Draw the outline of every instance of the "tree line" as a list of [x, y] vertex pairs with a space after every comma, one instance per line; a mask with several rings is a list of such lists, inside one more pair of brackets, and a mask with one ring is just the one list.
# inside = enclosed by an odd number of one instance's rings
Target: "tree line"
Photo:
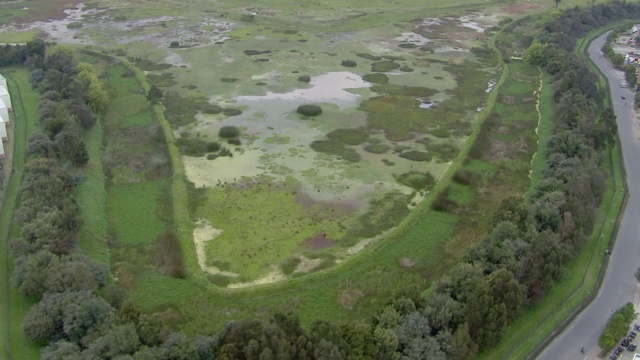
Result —
[[[595, 87], [596, 77], [572, 51], [576, 39], [591, 28], [640, 10], [638, 5], [615, 2], [608, 5], [600, 4], [583, 10], [578, 8], [553, 13], [553, 23], [543, 18], [542, 29], [525, 53], [524, 60], [542, 68], [553, 77], [556, 124], [554, 135], [547, 139], [547, 162], [542, 180], [536, 185], [529, 200], [519, 197], [507, 198], [494, 215], [493, 228], [468, 250], [463, 260], [425, 291], [427, 295], [392, 299], [367, 323], [336, 324], [318, 319], [307, 330], [301, 326], [296, 314], [273, 314], [265, 320], [247, 319], [228, 323], [220, 333], [193, 337], [167, 329], [157, 316], [138, 312], [123, 294], [105, 287], [108, 267], [75, 252], [78, 207], [71, 190], [82, 179], [73, 170], [87, 162], [81, 134], [95, 122], [95, 115], [106, 107], [105, 96], [97, 85], [98, 75], [86, 65], [77, 62], [68, 48], [48, 48], [40, 42], [9, 51], [1, 46], [0, 60], [10, 54], [32, 68], [31, 82], [42, 94], [39, 112], [46, 133], [31, 136], [28, 147], [30, 160], [25, 169], [20, 194], [21, 204], [15, 215], [21, 227], [20, 237], [11, 243], [15, 261], [14, 281], [21, 293], [37, 300], [24, 319], [22, 328], [25, 336], [44, 345], [41, 359], [418, 359], [467, 359], [500, 341], [505, 328], [525, 309], [539, 301], [562, 275], [564, 266], [577, 252], [593, 229], [596, 211], [605, 190], [605, 176], [600, 169], [602, 152], [614, 144], [617, 131], [613, 109], [603, 107], [604, 93]], [[64, 132], [74, 141], [59, 140]], [[92, 82], [97, 90], [90, 96]]]

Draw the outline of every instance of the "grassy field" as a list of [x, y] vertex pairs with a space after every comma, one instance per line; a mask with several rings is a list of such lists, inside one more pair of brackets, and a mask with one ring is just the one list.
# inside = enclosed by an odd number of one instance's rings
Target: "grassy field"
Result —
[[11, 143], [5, 143], [5, 150], [9, 146], [13, 146], [13, 158], [4, 160], [4, 166], [12, 166], [15, 170], [5, 185], [5, 190], [0, 217], [0, 255], [0, 267], [2, 271], [0, 278], [0, 288], [2, 292], [0, 299], [0, 321], [2, 325], [0, 329], [1, 348], [0, 359], [34, 359], [39, 357], [39, 346], [29, 342], [21, 336], [20, 326], [22, 319], [31, 305], [31, 301], [20, 296], [10, 280], [12, 271], [13, 261], [9, 256], [8, 243], [10, 238], [19, 234], [18, 226], [13, 226], [13, 213], [17, 205], [18, 190], [26, 157], [24, 150], [28, 136], [32, 132], [38, 128], [36, 110], [39, 99], [39, 95], [31, 89], [28, 70], [21, 68], [2, 68], [0, 71], [7, 79], [14, 109], [13, 136], [10, 136]]
[[79, 217], [81, 224], [78, 234], [78, 245], [81, 252], [101, 262], [109, 264], [109, 250], [106, 242], [108, 227], [106, 212], [106, 203], [107, 199], [105, 187], [105, 178], [102, 160], [103, 150], [102, 152], [103, 132], [101, 124], [98, 120], [91, 130], [86, 133], [86, 142], [89, 155], [89, 163], [81, 170], [85, 178], [75, 189], [76, 200], [80, 206]]

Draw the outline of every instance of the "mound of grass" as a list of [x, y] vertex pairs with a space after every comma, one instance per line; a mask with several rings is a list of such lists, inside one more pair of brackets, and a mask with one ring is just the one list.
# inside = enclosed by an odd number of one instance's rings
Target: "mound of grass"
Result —
[[464, 169], [460, 169], [453, 174], [452, 180], [457, 183], [463, 185], [470, 185], [473, 181], [474, 177], [474, 173], [468, 170]]
[[412, 72], [415, 70], [412, 68], [407, 66], [403, 66], [399, 68], [400, 71], [405, 72]]
[[432, 159], [432, 155], [430, 153], [413, 150], [412, 151], [408, 151], [400, 154], [399, 157], [414, 161], [429, 161]]
[[148, 74], [147, 77], [149, 84], [153, 86], [160, 87], [168, 87], [174, 85], [176, 82], [173, 77], [174, 76], [170, 73], [163, 73], [159, 75], [155, 74]]
[[361, 161], [361, 156], [354, 150], [350, 148], [339, 142], [332, 140], [318, 140], [311, 143], [311, 148], [318, 152], [335, 155], [349, 162], [355, 163]]
[[372, 55], [371, 54], [363, 53], [357, 53], [356, 56], [369, 60], [376, 61], [378, 61], [382, 59], [381, 57]]
[[384, 74], [378, 73], [370, 73], [372, 74], [367, 74], [362, 77], [364, 81], [366, 81], [371, 83], [383, 85], [388, 83], [389, 82], [389, 78]]
[[369, 135], [365, 128], [350, 128], [344, 129], [337, 129], [327, 134], [327, 137], [332, 140], [348, 145], [358, 145], [364, 143], [368, 139]]
[[398, 46], [402, 48], [409, 49], [417, 48], [418, 46], [418, 45], [411, 43], [402, 43], [398, 45]]
[[430, 151], [440, 160], [444, 162], [450, 161], [456, 157], [459, 151], [457, 147], [452, 144], [446, 143], [437, 144], [430, 147]]
[[284, 262], [279, 266], [281, 271], [286, 275], [290, 275], [297, 268], [298, 264], [300, 264], [301, 260], [299, 258], [295, 257], [294, 258], [290, 258]]
[[312, 80], [311, 79], [309, 75], [300, 75], [297, 80], [301, 82], [308, 83]]
[[416, 97], [428, 97], [433, 95], [437, 93], [437, 90], [432, 89], [424, 87], [404, 86], [400, 85], [386, 84], [380, 85], [373, 85], [370, 90], [381, 93], [385, 93], [389, 95], [400, 95]]
[[225, 77], [220, 79], [222, 83], [223, 82], [228, 83], [232, 83], [238, 81], [238, 79], [236, 78], [227, 78]]
[[221, 106], [214, 104], [209, 104], [205, 106], [202, 111], [207, 114], [218, 114], [223, 112], [223, 108]]
[[228, 139], [227, 142], [232, 145], [240, 146], [241, 144], [241, 140], [238, 138], [231, 138], [233, 139]]
[[269, 50], [260, 51], [258, 50], [244, 50], [243, 52], [245, 55], [252, 56], [254, 55], [267, 54], [272, 52]]
[[390, 148], [388, 145], [382, 144], [371, 144], [364, 147], [364, 150], [371, 153], [378, 154], [382, 154], [387, 152]]
[[380, 61], [372, 63], [372, 71], [375, 72], [386, 72], [394, 70], [399, 68], [401, 65], [396, 63], [392, 61], [388, 61], [384, 60], [385, 61]]
[[186, 270], [184, 262], [183, 253], [179, 240], [176, 234], [171, 231], [166, 231], [156, 239], [156, 264], [162, 273], [175, 278], [184, 278], [186, 275]]
[[322, 109], [320, 106], [311, 104], [303, 104], [305, 105], [300, 105], [297, 109], [297, 113], [298, 113], [305, 116], [309, 116], [311, 117], [316, 116], [322, 113]]
[[431, 134], [439, 138], [449, 138], [451, 135], [450, 131], [447, 130], [442, 128], [438, 128], [428, 132]]
[[409, 171], [398, 176], [396, 180], [400, 183], [404, 185], [412, 188], [417, 191], [425, 189], [430, 189], [434, 186], [435, 182], [435, 178], [428, 172], [422, 173], [415, 171]]
[[404, 57], [391, 55], [385, 55], [381, 57], [386, 60], [395, 61], [400, 61], [407, 60]]
[[182, 154], [190, 156], [199, 157], [205, 156], [207, 152], [208, 145], [205, 141], [198, 138], [188, 138], [182, 137], [176, 140], [176, 145], [179, 147]]
[[68, 29], [77, 29], [82, 27], [83, 26], [82, 22], [77, 22], [77, 21], [75, 22], [70, 22], [67, 26]]
[[206, 151], [209, 152], [216, 152], [220, 150], [221, 146], [219, 142], [213, 141], [212, 142], [208, 142], [206, 145]]
[[357, 67], [357, 65], [356, 61], [350, 60], [342, 60], [341, 65], [347, 67]]
[[219, 131], [219, 136], [226, 139], [233, 138], [237, 138], [240, 134], [240, 132], [238, 128], [234, 126], [223, 126]]
[[242, 110], [234, 108], [224, 108], [223, 110], [223, 114], [227, 116], [237, 116], [242, 114], [243, 112]]

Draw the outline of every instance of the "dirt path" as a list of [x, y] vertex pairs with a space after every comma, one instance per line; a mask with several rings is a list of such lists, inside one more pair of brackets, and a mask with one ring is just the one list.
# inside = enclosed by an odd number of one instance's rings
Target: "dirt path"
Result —
[[213, 228], [208, 220], [201, 219], [196, 223], [196, 227], [193, 232], [193, 237], [196, 249], [198, 263], [202, 271], [214, 275], [221, 275], [231, 277], [236, 277], [240, 274], [226, 271], [222, 271], [216, 267], [206, 265], [206, 245], [208, 242], [213, 240], [222, 233], [221, 229]]

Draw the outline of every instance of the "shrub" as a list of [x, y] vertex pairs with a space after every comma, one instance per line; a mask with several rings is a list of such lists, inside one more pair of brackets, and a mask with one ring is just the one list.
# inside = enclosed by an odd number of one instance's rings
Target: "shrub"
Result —
[[215, 160], [218, 156], [219, 155], [213, 154], [208, 154], [206, 157], [207, 160]]
[[218, 114], [223, 112], [223, 108], [221, 106], [214, 104], [207, 104], [203, 109], [202, 111], [207, 114]]
[[337, 129], [327, 134], [328, 138], [347, 145], [358, 145], [364, 143], [367, 139], [369, 135], [367, 131], [363, 128], [354, 128], [352, 129]]
[[456, 210], [457, 206], [456, 202], [448, 198], [446, 192], [440, 193], [431, 205], [431, 209], [436, 211], [452, 213]]
[[84, 25], [80, 22], [76, 22], [78, 21], [74, 22], [70, 22], [67, 26], [68, 29], [77, 29], [82, 27]]
[[385, 74], [377, 73], [370, 73], [372, 74], [367, 74], [363, 76], [363, 80], [371, 83], [383, 85], [383, 84], [387, 84], [389, 80], [387, 76]]
[[425, 189], [431, 189], [435, 183], [435, 178], [428, 172], [422, 173], [415, 171], [411, 171], [402, 174], [398, 176], [397, 181], [402, 184], [406, 186], [410, 187], [417, 191]]
[[342, 66], [349, 67], [357, 67], [357, 63], [355, 61], [351, 60], [343, 60], [341, 63]]
[[412, 68], [407, 66], [403, 66], [399, 68], [400, 71], [405, 72], [412, 72], [415, 70]]
[[343, 144], [336, 141], [330, 140], [318, 140], [311, 143], [311, 147], [314, 151], [335, 155], [340, 157], [347, 161], [352, 162], [357, 162], [361, 160], [361, 156], [354, 150], [348, 147]]
[[212, 142], [207, 143], [206, 148], [207, 152], [216, 152], [220, 150], [221, 146], [219, 142], [214, 141]]
[[309, 116], [311, 117], [316, 116], [322, 113], [322, 110], [320, 106], [311, 104], [303, 104], [305, 105], [300, 105], [297, 109], [297, 113], [301, 114], [302, 115]]
[[234, 126], [223, 126], [219, 131], [219, 136], [222, 138], [226, 138], [226, 139], [239, 137], [240, 133], [240, 132], [238, 128]]
[[311, 79], [309, 75], [302, 75], [298, 77], [298, 81], [308, 83], [312, 80]]
[[402, 48], [410, 49], [418, 47], [418, 45], [411, 43], [402, 43], [398, 45], [398, 46]]
[[364, 150], [371, 153], [378, 154], [382, 154], [387, 152], [390, 148], [388, 145], [382, 144], [371, 144], [364, 147]]
[[298, 265], [301, 261], [299, 258], [295, 257], [296, 258], [291, 258], [285, 261], [284, 263], [280, 264], [280, 268], [282, 272], [286, 275], [289, 275], [294, 272]]
[[429, 161], [432, 159], [432, 155], [428, 153], [414, 150], [410, 151], [408, 151], [400, 154], [399, 157], [414, 161]]
[[375, 61], [381, 60], [381, 57], [372, 55], [371, 54], [363, 53], [357, 53], [356, 56], [366, 59], [370, 60]]
[[452, 178], [454, 182], [464, 185], [468, 185], [472, 183], [474, 178], [474, 173], [468, 170], [467, 170], [462, 169], [455, 172]]
[[231, 138], [233, 139], [228, 139], [228, 143], [233, 145], [240, 146], [241, 144], [241, 140], [238, 138]]
[[181, 152], [185, 155], [197, 157], [203, 157], [206, 153], [207, 143], [201, 139], [195, 138], [180, 138], [176, 140], [176, 144], [180, 149]]
[[386, 72], [391, 71], [400, 67], [400, 65], [392, 61], [388, 61], [384, 60], [386, 61], [381, 61], [372, 63], [372, 71], [375, 72]]
[[224, 109], [223, 110], [223, 114], [227, 116], [237, 116], [242, 114], [243, 112], [242, 110], [233, 108], [226, 108]]
[[220, 79], [222, 82], [229, 83], [235, 82], [239, 79], [235, 78], [222, 78]]
[[179, 47], [180, 45], [178, 41], [173, 41], [170, 43], [170, 47], [175, 48]]

